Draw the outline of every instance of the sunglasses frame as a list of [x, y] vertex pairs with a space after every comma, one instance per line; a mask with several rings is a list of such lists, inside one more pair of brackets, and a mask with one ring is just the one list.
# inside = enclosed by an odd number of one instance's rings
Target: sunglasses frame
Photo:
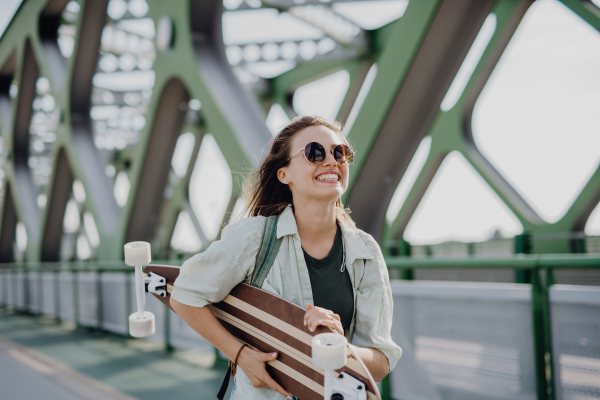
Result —
[[[340, 163], [336, 158], [335, 162], [339, 165], [347, 164], [348, 166], [352, 164], [355, 153], [350, 147], [344, 144], [339, 144], [330, 149], [326, 149], [323, 145], [318, 142], [312, 142], [308, 143], [302, 148], [296, 151], [287, 161], [291, 160], [295, 156], [301, 151], [303, 151], [304, 158], [310, 163], [314, 165], [321, 165], [326, 159], [326, 155], [322, 162], [319, 163], [311, 162], [306, 155], [306, 147], [312, 143], [315, 143], [321, 146], [326, 152], [324, 153], [331, 152], [332, 156], [335, 149], [339, 146], [344, 146], [350, 155], [347, 159]], [[350, 160], [350, 162], [347, 161]], [[334, 158], [335, 159], [335, 155]]]

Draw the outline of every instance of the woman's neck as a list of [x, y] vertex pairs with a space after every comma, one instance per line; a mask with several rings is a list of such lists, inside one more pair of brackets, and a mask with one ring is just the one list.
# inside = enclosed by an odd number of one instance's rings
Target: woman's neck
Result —
[[303, 201], [294, 204], [294, 214], [299, 234], [302, 242], [308, 244], [313, 244], [321, 242], [332, 244], [337, 230], [336, 221], [336, 207], [335, 202], [329, 203]]

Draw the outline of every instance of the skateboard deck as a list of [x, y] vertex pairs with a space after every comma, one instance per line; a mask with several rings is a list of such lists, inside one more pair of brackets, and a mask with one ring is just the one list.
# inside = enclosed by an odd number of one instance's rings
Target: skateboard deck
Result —
[[[329, 327], [319, 326], [313, 333], [302, 323], [306, 310], [282, 298], [248, 284], [239, 283], [223, 301], [209, 306], [222, 325], [239, 340], [263, 352], [278, 352], [278, 358], [267, 363], [267, 372], [286, 390], [302, 400], [322, 400], [324, 396], [324, 371], [312, 364], [312, 337], [322, 333], [333, 332]], [[365, 365], [348, 345], [348, 356], [346, 365], [335, 373], [336, 378], [342, 371], [361, 381], [365, 387], [368, 400], [381, 400], [377, 386]], [[172, 310], [169, 302], [174, 282], [181, 268], [172, 266], [148, 265], [144, 269], [144, 274], [154, 273], [166, 279], [161, 281], [165, 290], [162, 294], [152, 293]]]

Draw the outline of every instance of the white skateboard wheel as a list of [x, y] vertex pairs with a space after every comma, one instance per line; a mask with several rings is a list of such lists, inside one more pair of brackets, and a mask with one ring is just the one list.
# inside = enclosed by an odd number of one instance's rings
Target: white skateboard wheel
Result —
[[312, 360], [314, 365], [325, 370], [334, 370], [342, 368], [346, 364], [347, 358], [347, 340], [344, 336], [334, 333], [325, 333], [314, 336], [312, 339]]
[[130, 334], [134, 337], [146, 337], [151, 335], [155, 333], [155, 319], [154, 315], [150, 312], [144, 310], [143, 319], [138, 319], [138, 313], [136, 312], [130, 315], [129, 320]]
[[125, 259], [125, 263], [130, 266], [141, 266], [149, 264], [151, 261], [151, 250], [150, 243], [146, 242], [139, 241], [137, 242], [132, 242], [125, 244], [124, 249]]

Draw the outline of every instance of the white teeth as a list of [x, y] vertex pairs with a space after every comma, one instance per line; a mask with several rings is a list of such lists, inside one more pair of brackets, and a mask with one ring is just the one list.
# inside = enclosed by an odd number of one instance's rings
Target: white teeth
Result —
[[317, 177], [318, 180], [338, 180], [338, 175], [336, 174], [324, 174]]

